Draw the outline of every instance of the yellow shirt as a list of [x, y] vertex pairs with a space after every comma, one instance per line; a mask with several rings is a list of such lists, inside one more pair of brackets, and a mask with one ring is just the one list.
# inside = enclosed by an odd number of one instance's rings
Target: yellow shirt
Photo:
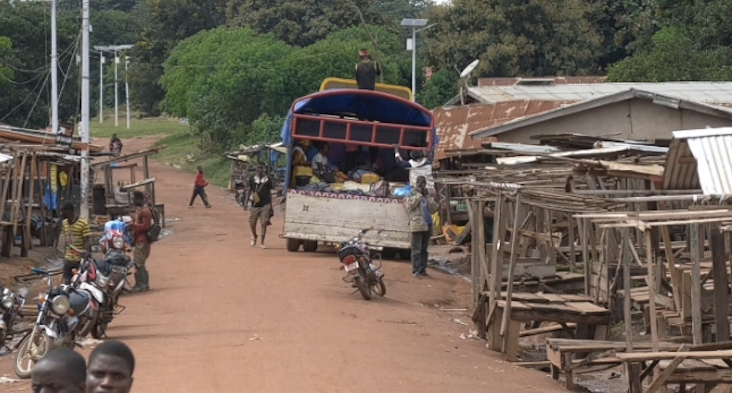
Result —
[[65, 260], [69, 262], [81, 262], [81, 257], [77, 253], [72, 250], [71, 247], [75, 248], [80, 251], [83, 251], [85, 246], [85, 238], [91, 237], [91, 229], [88, 221], [80, 218], [71, 225], [66, 218], [62, 223], [62, 229], [61, 233], [65, 236], [66, 242], [66, 247]]

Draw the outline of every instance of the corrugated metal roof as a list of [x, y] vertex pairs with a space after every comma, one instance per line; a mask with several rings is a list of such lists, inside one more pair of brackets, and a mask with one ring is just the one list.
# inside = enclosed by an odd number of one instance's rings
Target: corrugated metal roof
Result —
[[540, 79], [547, 79], [552, 80], [552, 83], [556, 85], [577, 84], [602, 83], [608, 78], [605, 76], [584, 76], [580, 77], [540, 77], [536, 78], [532, 77], [531, 78], [515, 77], [489, 78], [478, 78], [478, 86], [509, 86], [514, 85], [523, 81], [530, 81]]
[[[679, 141], [677, 149], [684, 153], [683, 145], [687, 145], [685, 149], [695, 158], [695, 171], [702, 190], [705, 195], [732, 195], [732, 127], [712, 129], [688, 130], [674, 132], [674, 142]], [[690, 166], [688, 158], [684, 161], [683, 156], [677, 156], [675, 161], [671, 162], [671, 168], [668, 174], [664, 173], [664, 185], [667, 177], [678, 171], [674, 166]], [[669, 179], [670, 183], [676, 183], [674, 179]]]
[[503, 102], [495, 105], [477, 104], [463, 107], [445, 108], [439, 108], [433, 111], [440, 142], [436, 148], [435, 160], [445, 159], [445, 151], [450, 150], [477, 148], [481, 147], [482, 142], [491, 141], [491, 139], [472, 139], [468, 135], [474, 131], [499, 125], [510, 120], [534, 114], [542, 113], [551, 110], [568, 103], [552, 101], [546, 102], [534, 102], [521, 101], [517, 102]]
[[663, 189], [670, 190], [685, 190], [700, 189], [697, 172], [696, 162], [685, 140], [677, 139], [672, 139], [668, 153], [663, 178]]
[[493, 103], [522, 100], [533, 101], [564, 101], [577, 102], [635, 89], [697, 102], [715, 104], [732, 104], [732, 82], [665, 82], [663, 83], [618, 83], [558, 84], [546, 86], [521, 85], [501, 86], [497, 85], [489, 86], [468, 87], [468, 94], [483, 103]]

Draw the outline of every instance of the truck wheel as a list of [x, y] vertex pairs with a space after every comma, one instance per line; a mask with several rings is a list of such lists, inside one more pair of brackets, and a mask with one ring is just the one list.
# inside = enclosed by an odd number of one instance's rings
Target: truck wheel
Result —
[[303, 244], [303, 250], [306, 252], [316, 252], [318, 247], [318, 242], [316, 241], [304, 241]]
[[287, 251], [292, 252], [297, 252], [299, 249], [301, 241], [297, 239], [293, 239], [290, 238], [286, 239], [286, 247]]
[[397, 254], [397, 249], [391, 248], [384, 248], [381, 254], [384, 259], [392, 260], [396, 258]]

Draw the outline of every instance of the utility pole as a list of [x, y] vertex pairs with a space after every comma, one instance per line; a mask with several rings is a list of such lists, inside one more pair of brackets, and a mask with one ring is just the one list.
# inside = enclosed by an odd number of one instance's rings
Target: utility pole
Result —
[[89, 120], [90, 112], [90, 80], [89, 47], [90, 17], [89, 0], [82, 0], [82, 80], [81, 103], [81, 138], [84, 145], [82, 152], [81, 167], [81, 204], [80, 217], [87, 220], [89, 219], [90, 179], [89, 151], [90, 135], [90, 124]]
[[128, 73], [129, 57], [125, 55], [125, 87], [126, 99], [127, 129], [130, 129], [130, 107], [129, 92]]
[[99, 121], [101, 125], [103, 122], [103, 66], [105, 62], [105, 58], [103, 52], [100, 51], [100, 74], [99, 97]]
[[51, 126], [53, 134], [57, 134], [59, 130], [58, 101], [58, 85], [57, 76], [58, 64], [57, 41], [57, 0], [52, 0], [51, 3]]
[[118, 125], [118, 69], [119, 59], [117, 51], [115, 49], [114, 53], [115, 63], [115, 77], [114, 75], [115, 83], [114, 87], [115, 89], [115, 95], [114, 99], [115, 111], [115, 127], [119, 126]]

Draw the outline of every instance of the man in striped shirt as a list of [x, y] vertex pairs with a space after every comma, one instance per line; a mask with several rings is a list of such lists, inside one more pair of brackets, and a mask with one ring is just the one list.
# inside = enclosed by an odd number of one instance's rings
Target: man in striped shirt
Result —
[[61, 233], [66, 242], [63, 272], [64, 274], [64, 283], [68, 285], [73, 275], [73, 269], [78, 267], [81, 261], [81, 253], [84, 251], [91, 252], [91, 231], [89, 222], [85, 219], [79, 218], [72, 203], [67, 201], [61, 206], [60, 213], [63, 220]]

